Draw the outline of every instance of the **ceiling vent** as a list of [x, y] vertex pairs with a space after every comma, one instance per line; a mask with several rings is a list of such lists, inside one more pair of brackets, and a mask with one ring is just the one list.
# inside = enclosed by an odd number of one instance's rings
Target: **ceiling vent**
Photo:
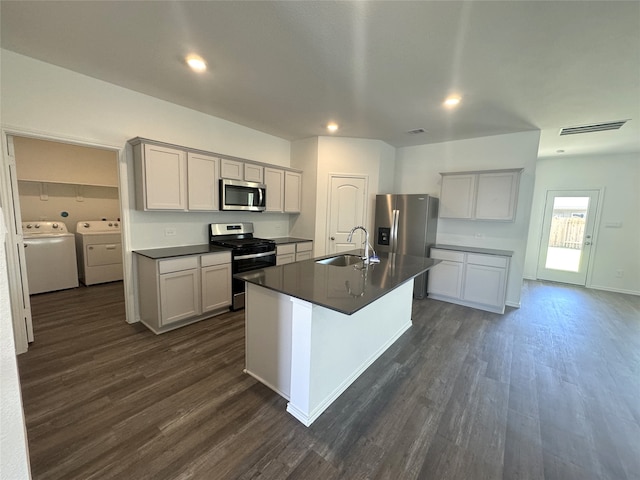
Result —
[[426, 130], [423, 128], [419, 128], [411, 130], [410, 130], [406, 132], [407, 134], [414, 135], [426, 133]]
[[620, 121], [602, 123], [579, 126], [562, 128], [559, 134], [561, 136], [567, 135], [587, 133], [603, 131], [620, 129], [628, 120], [622, 120]]

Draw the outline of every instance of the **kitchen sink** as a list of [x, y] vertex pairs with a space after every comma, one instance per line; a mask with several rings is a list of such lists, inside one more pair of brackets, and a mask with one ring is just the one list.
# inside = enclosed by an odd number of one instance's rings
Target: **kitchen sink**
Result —
[[362, 257], [355, 255], [345, 254], [319, 260], [315, 261], [322, 264], [344, 267], [357, 264], [363, 262]]

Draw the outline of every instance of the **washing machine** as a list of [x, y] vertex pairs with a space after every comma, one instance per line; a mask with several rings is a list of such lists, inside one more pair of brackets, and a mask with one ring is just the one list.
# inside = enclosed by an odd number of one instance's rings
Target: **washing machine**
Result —
[[24, 249], [26, 258], [27, 276], [30, 294], [34, 294], [79, 287], [76, 256], [75, 236], [67, 230], [66, 225], [62, 222], [39, 221], [37, 222], [22, 222]]
[[120, 221], [81, 221], [76, 224], [76, 246], [78, 262], [78, 268], [80, 281], [87, 286], [96, 284], [123, 280], [123, 263]]

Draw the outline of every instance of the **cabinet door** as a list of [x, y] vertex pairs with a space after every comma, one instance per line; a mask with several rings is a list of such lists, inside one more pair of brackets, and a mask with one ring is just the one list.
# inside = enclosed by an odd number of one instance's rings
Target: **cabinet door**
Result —
[[220, 174], [221, 178], [240, 180], [244, 180], [244, 163], [242, 162], [226, 159], [221, 159], [221, 167]]
[[443, 175], [441, 186], [441, 195], [439, 207], [439, 216], [442, 218], [454, 218], [469, 219], [473, 217], [476, 180], [476, 174], [461, 174], [457, 175]]
[[463, 299], [472, 302], [498, 307], [504, 307], [505, 295], [506, 268], [483, 265], [471, 264], [467, 264], [465, 275], [463, 295]]
[[245, 163], [244, 166], [244, 180], [247, 181], [255, 182], [259, 183], [263, 183], [264, 179], [263, 170], [264, 172], [264, 167], [255, 164]]
[[271, 212], [283, 212], [284, 208], [284, 171], [279, 169], [265, 168], [264, 171], [264, 179], [266, 187], [266, 211]]
[[291, 263], [294, 263], [296, 260], [296, 254], [294, 253], [288, 253], [290, 254], [278, 255], [276, 257], [276, 265], [283, 265]]
[[188, 184], [188, 209], [194, 211], [215, 211], [219, 209], [219, 181], [219, 159], [214, 157], [192, 153], [188, 153], [187, 158]]
[[187, 204], [186, 153], [180, 150], [146, 144], [144, 144], [144, 153], [143, 171], [144, 179], [144, 210], [186, 210]]
[[520, 172], [495, 172], [491, 173], [478, 174], [477, 186], [476, 207], [475, 218], [485, 220], [493, 220], [512, 221], [514, 220], [517, 201]]
[[312, 252], [310, 251], [306, 251], [302, 252], [296, 253], [296, 262], [311, 259], [312, 257]]
[[300, 173], [287, 171], [285, 174], [284, 212], [297, 213], [301, 211], [301, 188], [302, 176]]
[[462, 291], [463, 268], [464, 264], [461, 262], [456, 262], [444, 260], [429, 271], [428, 276], [428, 294], [435, 294], [455, 298], [460, 298]]
[[202, 295], [202, 311], [203, 313], [225, 307], [231, 305], [232, 294], [231, 293], [231, 264], [223, 264], [201, 268]]
[[189, 318], [200, 314], [200, 294], [198, 269], [193, 269], [159, 275], [159, 281], [160, 287], [160, 325], [163, 326]]

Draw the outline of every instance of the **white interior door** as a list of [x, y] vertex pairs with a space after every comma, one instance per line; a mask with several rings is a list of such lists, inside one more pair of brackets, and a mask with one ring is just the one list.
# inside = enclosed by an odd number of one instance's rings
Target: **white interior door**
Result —
[[27, 352], [27, 343], [34, 341], [29, 289], [27, 281], [26, 262], [22, 230], [14, 148], [12, 136], [7, 135], [4, 149], [5, 153], [2, 175], [3, 194], [1, 200], [6, 221], [7, 235], [7, 271], [9, 278], [9, 292], [11, 300], [14, 334], [17, 354]]
[[363, 248], [364, 234], [359, 230], [354, 236], [352, 242], [347, 242], [347, 236], [353, 227], [359, 225], [365, 225], [366, 209], [367, 178], [360, 176], [346, 176], [332, 175], [330, 178], [328, 232], [327, 254], [336, 253], [359, 248]]
[[585, 286], [594, 239], [595, 218], [599, 199], [599, 192], [595, 190], [582, 190], [580, 191], [548, 191], [546, 201], [541, 242], [538, 261], [537, 279], [554, 281]]

